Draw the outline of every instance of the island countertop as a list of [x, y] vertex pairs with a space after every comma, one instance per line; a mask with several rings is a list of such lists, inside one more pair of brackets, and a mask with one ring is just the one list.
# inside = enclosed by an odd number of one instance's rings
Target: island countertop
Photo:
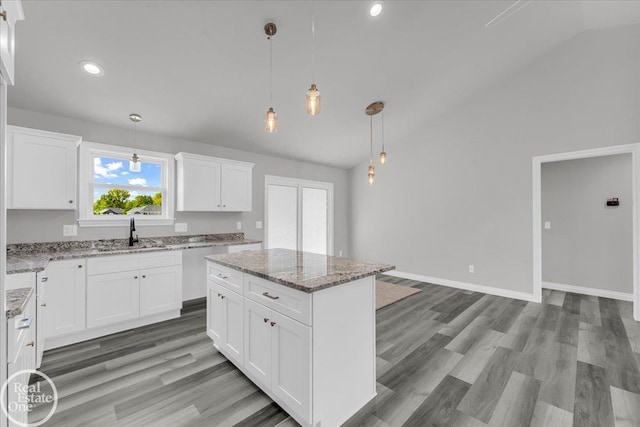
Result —
[[205, 257], [209, 261], [286, 286], [309, 293], [328, 288], [395, 269], [393, 265], [384, 264], [285, 249], [270, 249], [266, 250], [248, 251], [233, 254], [213, 255]]

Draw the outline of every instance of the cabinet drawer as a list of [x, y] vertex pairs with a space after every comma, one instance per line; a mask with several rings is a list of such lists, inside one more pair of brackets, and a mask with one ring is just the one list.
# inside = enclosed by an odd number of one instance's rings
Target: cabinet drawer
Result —
[[311, 315], [312, 295], [298, 290], [281, 285], [247, 274], [244, 277], [245, 297], [253, 300], [289, 317], [305, 324], [311, 327]]
[[214, 262], [208, 261], [207, 264], [207, 278], [222, 286], [223, 286], [243, 296], [243, 273], [239, 271], [225, 267]]
[[163, 251], [161, 252], [108, 256], [92, 258], [87, 259], [87, 275], [93, 275], [116, 273], [151, 268], [181, 265], [182, 261], [182, 251]]
[[7, 363], [14, 363], [27, 343], [27, 339], [31, 337], [35, 337], [35, 332], [33, 331], [36, 327], [35, 306], [35, 294], [33, 291], [26, 306], [22, 314], [8, 320], [7, 327], [8, 358]]

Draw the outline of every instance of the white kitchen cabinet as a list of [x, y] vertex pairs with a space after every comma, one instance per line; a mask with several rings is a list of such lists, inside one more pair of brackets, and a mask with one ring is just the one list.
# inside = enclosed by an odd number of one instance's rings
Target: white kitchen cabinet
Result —
[[140, 305], [139, 272], [124, 272], [91, 276], [87, 277], [87, 327], [92, 328], [125, 321], [138, 318], [140, 314]]
[[17, 21], [25, 19], [21, 3], [19, 0], [3, 0], [0, 4], [0, 11], [5, 15], [0, 20], [0, 77], [9, 85], [14, 85], [15, 56], [15, 25]]
[[198, 211], [213, 212], [220, 211], [239, 212], [252, 210], [252, 169], [255, 164], [186, 153], [178, 153], [175, 157], [177, 161], [177, 211]]
[[18, 127], [8, 126], [8, 165], [7, 208], [12, 209], [39, 209], [62, 210], [75, 210], [77, 206], [76, 193], [77, 157], [77, 147], [81, 140], [81, 137]]
[[248, 375], [254, 380], [265, 386], [292, 410], [308, 424], [311, 419], [311, 328], [249, 299], [245, 299], [245, 354], [244, 367]]
[[145, 269], [141, 270], [139, 278], [140, 282], [139, 286], [140, 296], [139, 300], [140, 308], [139, 316], [147, 316], [173, 310], [179, 310], [182, 306], [182, 270], [181, 266], [168, 266], [168, 267]]
[[48, 270], [36, 274], [36, 318], [37, 322], [36, 335], [36, 356], [35, 365], [37, 369], [41, 366], [45, 345], [45, 325], [47, 321], [46, 289], [46, 284], [48, 281]]
[[[7, 370], [8, 378], [13, 377], [10, 384], [19, 384], [24, 387], [29, 384], [29, 373], [24, 371], [35, 369], [36, 358], [35, 351], [35, 346], [37, 322], [35, 315], [35, 294], [32, 293], [22, 314], [10, 319], [7, 324], [7, 335], [8, 339], [7, 346], [8, 359]], [[10, 415], [14, 421], [10, 421], [9, 426], [23, 426], [28, 424], [28, 411], [24, 410], [11, 410], [16, 403], [21, 402], [20, 397], [16, 391], [15, 387], [11, 386], [7, 388], [7, 393], [2, 396], [6, 399], [5, 408], [7, 403], [12, 402], [14, 405], [8, 405]]]
[[212, 281], [207, 283], [209, 289], [208, 296], [209, 308], [208, 325], [209, 336], [214, 340], [214, 344], [217, 348], [222, 350], [227, 357], [233, 360], [237, 365], [242, 366], [244, 362], [244, 333], [243, 322], [244, 318], [243, 305], [243, 297], [236, 293], [227, 289]]
[[222, 163], [221, 168], [221, 188], [220, 192], [222, 205], [220, 210], [236, 212], [247, 211], [252, 211], [252, 167], [244, 164], [228, 163]]
[[85, 269], [86, 263], [84, 259], [53, 261], [48, 264], [46, 271], [47, 280], [44, 284], [47, 289], [47, 299], [46, 303], [47, 319], [44, 329], [45, 339], [76, 333], [85, 330], [86, 326], [85, 317], [86, 280]]

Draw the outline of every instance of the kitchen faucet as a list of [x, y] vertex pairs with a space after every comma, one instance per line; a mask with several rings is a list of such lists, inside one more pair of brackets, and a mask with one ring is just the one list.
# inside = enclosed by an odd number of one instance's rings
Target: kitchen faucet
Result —
[[132, 244], [139, 242], [139, 239], [137, 233], [134, 239], [133, 234], [135, 230], [136, 232], [135, 226], [135, 222], [133, 216], [130, 220], [130, 228], [129, 245], [130, 247], [134, 245]]

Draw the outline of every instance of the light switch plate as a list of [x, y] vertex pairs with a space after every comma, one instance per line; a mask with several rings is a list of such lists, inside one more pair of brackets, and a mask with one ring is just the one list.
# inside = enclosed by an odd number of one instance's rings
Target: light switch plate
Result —
[[544, 224], [544, 229], [549, 230], [551, 229], [551, 222], [549, 221], [545, 221]]
[[77, 236], [77, 225], [63, 225], [63, 236]]
[[175, 232], [187, 232], [188, 229], [187, 224], [188, 223], [175, 223]]
[[238, 221], [237, 224], [237, 230], [241, 230], [242, 228], [242, 223]]
[[256, 221], [256, 229], [261, 229], [263, 228], [263, 224], [262, 221]]

